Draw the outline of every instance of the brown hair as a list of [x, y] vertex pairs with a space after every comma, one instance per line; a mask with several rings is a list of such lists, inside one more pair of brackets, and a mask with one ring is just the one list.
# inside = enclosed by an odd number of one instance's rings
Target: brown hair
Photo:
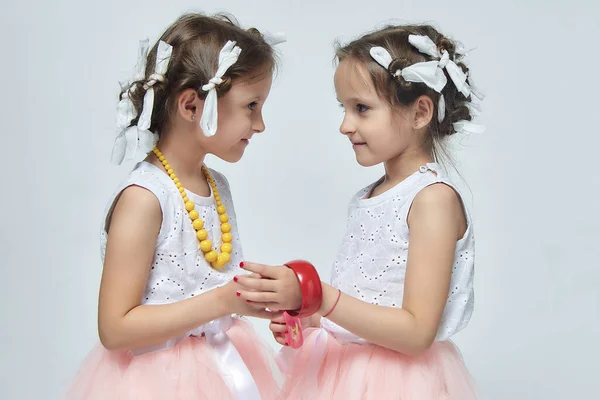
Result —
[[[428, 36], [436, 45], [440, 52], [444, 50], [448, 51], [450, 58], [468, 75], [468, 67], [461, 61], [462, 55], [456, 53], [456, 43], [443, 35], [430, 25], [406, 25], [404, 26], [388, 26], [380, 30], [365, 35], [344, 46], [338, 45], [336, 49], [336, 59], [341, 62], [346, 59], [351, 59], [362, 63], [368, 71], [378, 95], [388, 100], [392, 106], [404, 106], [412, 104], [419, 96], [426, 95], [431, 97], [435, 107], [434, 116], [429, 127], [429, 132], [434, 144], [434, 157], [437, 157], [439, 142], [443, 139], [455, 133], [453, 123], [462, 120], [472, 120], [470, 109], [465, 105], [471, 101], [471, 96], [466, 97], [457, 89], [444, 68], [448, 82], [442, 91], [446, 107], [445, 119], [439, 124], [437, 119], [439, 94], [422, 83], [408, 82], [401, 76], [393, 76], [394, 72], [416, 63], [435, 60], [433, 58], [420, 52], [409, 43], [409, 35], [421, 35]], [[370, 49], [375, 46], [380, 46], [386, 49], [392, 57], [392, 62], [387, 71], [370, 56]]]
[[[159, 134], [167, 128], [173, 112], [178, 94], [187, 89], [193, 88], [203, 100], [208, 94], [200, 88], [209, 82], [217, 71], [219, 52], [227, 41], [234, 41], [242, 50], [236, 63], [228, 69], [221, 84], [217, 86], [217, 93], [220, 98], [230, 90], [232, 81], [236, 79], [251, 79], [274, 72], [276, 65], [276, 59], [272, 48], [257, 29], [253, 28], [247, 30], [241, 29], [233, 17], [222, 14], [211, 16], [196, 13], [182, 15], [162, 34], [159, 40], [170, 44], [173, 48], [168, 68], [163, 81], [159, 81], [154, 84], [155, 97], [150, 130]], [[120, 94], [120, 99], [127, 92], [135, 107], [138, 115], [130, 122], [130, 126], [136, 124], [142, 109], [144, 96], [146, 91], [143, 87], [154, 71], [158, 45], [158, 41], [148, 53], [144, 80], [133, 83]]]

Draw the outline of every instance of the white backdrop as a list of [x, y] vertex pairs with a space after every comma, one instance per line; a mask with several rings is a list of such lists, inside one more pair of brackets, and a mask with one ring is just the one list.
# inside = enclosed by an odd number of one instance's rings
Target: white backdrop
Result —
[[[354, 192], [381, 174], [382, 168], [363, 169], [356, 164], [349, 143], [337, 132], [342, 116], [333, 91], [332, 43], [336, 37], [343, 41], [388, 22], [432, 22], [473, 50], [469, 61], [476, 81], [488, 96], [484, 104], [486, 134], [462, 139], [456, 146], [457, 167], [467, 183], [477, 230], [476, 310], [470, 325], [455, 338], [482, 391], [488, 399], [577, 399], [597, 396], [600, 270], [597, 149], [600, 144], [597, 124], [599, 83], [597, 76], [600, 5], [596, 2], [575, 0], [561, 5], [539, 0], [490, 2], [449, 0], [413, 1], [222, 1], [209, 5], [188, 1], [15, 1], [3, 0], [0, 14], [2, 95], [0, 99], [3, 151], [0, 252], [2, 277], [0, 351], [0, 399], [58, 399], [87, 352], [97, 342], [96, 309], [100, 273], [98, 229], [107, 198], [131, 166], [113, 167], [108, 163], [114, 135], [114, 108], [119, 79], [126, 77], [135, 61], [138, 38], [154, 38], [183, 11], [231, 11], [244, 25], [288, 33], [288, 43], [281, 45], [282, 67], [265, 110], [267, 132], [256, 137], [239, 166], [210, 159], [210, 165], [226, 173], [232, 186], [247, 260], [278, 264], [293, 258], [311, 259], [326, 278], [344, 229], [347, 201]], [[265, 338], [270, 340], [266, 323], [258, 320], [257, 327]]]

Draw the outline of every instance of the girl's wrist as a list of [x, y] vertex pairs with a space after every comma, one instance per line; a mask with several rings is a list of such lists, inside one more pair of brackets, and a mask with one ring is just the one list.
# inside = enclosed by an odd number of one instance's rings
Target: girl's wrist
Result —
[[322, 303], [322, 285], [318, 273], [312, 264], [303, 260], [296, 260], [284, 264], [288, 267], [295, 273], [300, 287], [301, 297], [301, 305], [299, 310], [288, 310], [289, 315], [299, 318], [307, 317], [319, 311]]
[[337, 289], [327, 284], [322, 283], [323, 295], [323, 300], [318, 312], [319, 315], [323, 316], [327, 314], [330, 314], [333, 309], [337, 306], [341, 292]]
[[235, 312], [235, 303], [233, 302], [239, 301], [239, 297], [232, 296], [231, 291], [227, 289], [227, 285], [215, 288], [212, 292], [213, 292], [215, 299], [214, 304], [218, 308], [218, 312], [219, 318], [222, 317], [236, 313]]

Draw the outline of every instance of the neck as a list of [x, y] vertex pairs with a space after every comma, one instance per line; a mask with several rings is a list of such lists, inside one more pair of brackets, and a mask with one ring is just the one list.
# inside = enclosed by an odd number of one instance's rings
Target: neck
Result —
[[414, 173], [422, 165], [432, 162], [433, 160], [430, 146], [422, 146], [417, 148], [408, 150], [389, 160], [384, 162], [385, 172], [384, 183], [395, 185]]
[[[191, 143], [183, 137], [187, 136], [189, 138], [192, 134], [191, 132], [170, 130], [162, 134], [157, 146], [161, 152], [162, 152], [177, 175], [183, 177], [194, 177], [202, 174], [201, 169], [206, 153], [198, 143]], [[161, 163], [153, 156], [156, 162]]]

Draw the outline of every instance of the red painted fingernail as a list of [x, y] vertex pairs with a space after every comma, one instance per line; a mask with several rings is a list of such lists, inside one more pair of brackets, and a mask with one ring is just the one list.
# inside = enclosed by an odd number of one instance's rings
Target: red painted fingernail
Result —
[[240, 262], [239, 266], [242, 268], [244, 267], [244, 262]]
[[241, 296], [241, 292], [240, 291], [236, 291], [236, 296], [239, 296], [237, 297]]
[[235, 283], [236, 282], [238, 281], [238, 277], [236, 276], [235, 275], [233, 279]]

